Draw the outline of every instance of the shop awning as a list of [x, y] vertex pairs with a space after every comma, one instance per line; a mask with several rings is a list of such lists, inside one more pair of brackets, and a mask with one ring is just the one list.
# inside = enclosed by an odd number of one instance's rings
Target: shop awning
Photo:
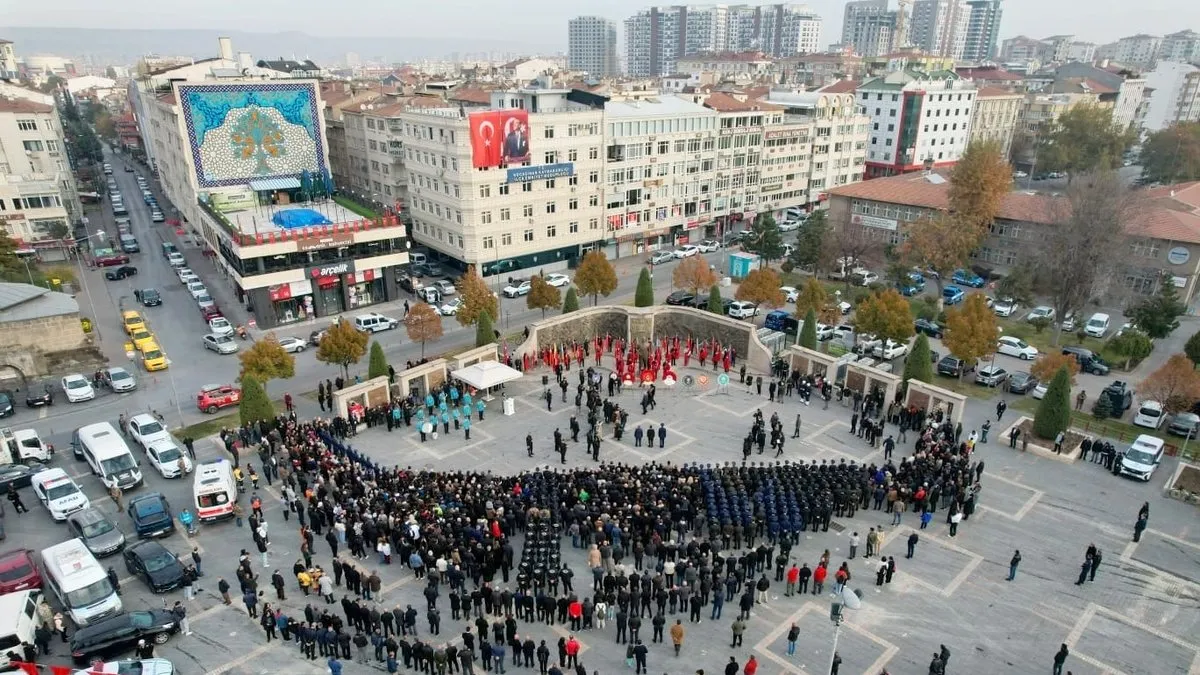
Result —
[[259, 192], [299, 189], [301, 185], [299, 178], [275, 178], [273, 179], [253, 180], [248, 183], [250, 189]]
[[519, 379], [523, 376], [521, 372], [501, 363], [493, 361], [484, 361], [468, 367], [451, 372], [451, 376], [468, 384], [480, 390], [486, 390]]

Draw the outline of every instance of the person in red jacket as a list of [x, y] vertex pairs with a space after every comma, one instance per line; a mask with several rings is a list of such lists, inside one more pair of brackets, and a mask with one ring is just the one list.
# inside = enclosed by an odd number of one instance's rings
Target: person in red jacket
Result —
[[755, 675], [756, 671], [757, 671], [758, 663], [752, 654], [749, 659], [746, 663], [743, 670], [744, 675]]
[[565, 646], [567, 657], [567, 667], [570, 668], [577, 666], [577, 660], [580, 649], [580, 645], [573, 635], [568, 638]]
[[583, 611], [582, 604], [577, 598], [568, 605], [568, 615], [570, 622], [571, 630], [581, 630], [582, 613]]
[[787, 572], [786, 577], [786, 584], [785, 597], [790, 597], [795, 594], [797, 584], [799, 580], [799, 569], [794, 563]]
[[813, 595], [821, 595], [823, 591], [823, 585], [827, 575], [827, 570], [826, 566], [822, 564], [815, 569], [813, 573]]

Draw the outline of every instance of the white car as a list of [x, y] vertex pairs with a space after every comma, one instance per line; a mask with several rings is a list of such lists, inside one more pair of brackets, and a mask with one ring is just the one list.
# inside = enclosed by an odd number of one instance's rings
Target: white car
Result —
[[442, 296], [447, 296], [456, 294], [457, 290], [453, 283], [447, 279], [442, 279], [431, 284], [432, 287], [437, 289]]
[[1049, 384], [1044, 382], [1039, 382], [1039, 384], [1035, 386], [1031, 393], [1031, 397], [1036, 400], [1042, 400], [1045, 396], [1048, 390]]
[[1011, 299], [1002, 299], [995, 302], [993, 306], [994, 313], [998, 316], [1003, 317], [1011, 317], [1019, 308], [1019, 304], [1015, 301]]
[[751, 302], [745, 301], [736, 301], [730, 304], [729, 315], [731, 318], [744, 319], [751, 318], [757, 315], [758, 311], [757, 305]]
[[1016, 357], [1022, 360], [1032, 360], [1037, 358], [1039, 352], [1035, 347], [1014, 336], [1003, 336], [998, 338], [997, 343], [997, 353]]
[[816, 328], [816, 336], [819, 341], [826, 341], [831, 340], [834, 336], [834, 327], [821, 323], [817, 323]]
[[434, 306], [435, 311], [442, 316], [455, 316], [457, 312], [465, 303], [461, 297], [458, 297], [449, 302], [441, 304], [440, 306]]
[[1052, 321], [1056, 318], [1056, 312], [1053, 308], [1046, 306], [1037, 306], [1028, 313], [1025, 318], [1026, 321], [1033, 321], [1039, 319], [1048, 319]]
[[502, 291], [505, 296], [509, 298], [514, 298], [526, 295], [531, 291], [531, 282], [528, 280], [515, 280], [514, 283], [507, 285]]
[[206, 349], [223, 355], [236, 353], [239, 349], [238, 345], [234, 340], [231, 335], [222, 335], [211, 333], [202, 337], [203, 345]]
[[793, 303], [797, 302], [799, 291], [795, 287], [787, 286], [782, 286], [780, 289], [784, 296], [786, 301]]
[[121, 367], [109, 367], [106, 370], [109, 387], [115, 392], [127, 392], [136, 389], [137, 384], [135, 379], [128, 371]]
[[168, 262], [171, 267], [178, 268], [184, 267], [187, 263], [185, 258], [180, 252], [173, 252], [168, 255]]
[[884, 342], [876, 346], [872, 351], [873, 356], [889, 361], [904, 355], [908, 352], [908, 343], [898, 342], [889, 339]]
[[188, 283], [187, 277], [194, 277], [196, 276], [192, 270], [188, 267], [184, 267], [177, 270], [177, 274], [181, 282], [185, 284]]
[[50, 513], [54, 521], [64, 521], [71, 514], [89, 507], [90, 501], [75, 482], [68, 475], [62, 468], [50, 468], [39, 472], [32, 476], [31, 485], [35, 495]]
[[849, 314], [852, 308], [852, 304], [842, 301], [844, 302], [839, 302], [837, 306], [840, 314], [845, 315]]
[[843, 342], [854, 337], [855, 331], [853, 326], [846, 324], [842, 324], [832, 328], [832, 337], [840, 338]]
[[702, 253], [709, 253], [718, 251], [721, 247], [720, 241], [714, 240], [705, 240], [696, 245]]
[[164, 478], [177, 478], [191, 472], [193, 467], [191, 460], [178, 446], [175, 442], [169, 438], [155, 440], [144, 446], [148, 460]]
[[225, 317], [216, 317], [208, 321], [208, 323], [211, 333], [218, 335], [232, 335], [234, 332], [234, 327]]
[[296, 353], [304, 351], [306, 349], [307, 345], [305, 341], [299, 338], [293, 337], [286, 337], [278, 339], [280, 346], [288, 353]]
[[558, 273], [553, 273], [545, 276], [545, 282], [552, 287], [566, 287], [570, 282], [570, 277], [564, 274]]
[[1147, 400], [1140, 403], [1132, 422], [1134, 425], [1152, 429], [1157, 429], [1162, 425], [1166, 418], [1165, 412], [1161, 403], [1151, 400]]
[[865, 270], [860, 274], [856, 276], [858, 285], [865, 287], [870, 285], [879, 281], [879, 276], [875, 273]]
[[194, 281], [188, 284], [188, 290], [194, 298], [198, 298], [202, 295], [209, 295], [207, 288], [201, 281]]
[[694, 256], [699, 254], [700, 250], [697, 246], [688, 244], [690, 245], [685, 245], [673, 251], [672, 255], [675, 257], [680, 259]]
[[201, 281], [199, 277], [194, 272], [188, 271], [180, 275], [180, 281], [184, 286], [188, 286], [193, 283], [198, 283]]
[[65, 376], [61, 380], [61, 385], [66, 395], [68, 402], [80, 402], [95, 399], [95, 392], [90, 381], [81, 374], [76, 373]]
[[196, 297], [196, 301], [200, 309], [202, 310], [215, 307], [215, 302], [208, 293]]
[[794, 231], [799, 229], [800, 225], [800, 221], [790, 220], [786, 220], [778, 225], [779, 232], [789, 232]]
[[152, 442], [165, 440], [170, 442], [171, 436], [163, 424], [150, 414], [140, 414], [132, 417], [127, 423], [128, 434], [145, 449]]

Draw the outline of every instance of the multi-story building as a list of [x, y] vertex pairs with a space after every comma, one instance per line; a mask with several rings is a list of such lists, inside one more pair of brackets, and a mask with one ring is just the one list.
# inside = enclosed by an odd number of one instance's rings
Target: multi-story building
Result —
[[[1129, 128], [1133, 123], [1143, 102], [1146, 80], [1139, 75], [1123, 70], [1112, 68], [1098, 68], [1087, 63], [1070, 62], [1059, 66], [1055, 73], [1055, 91], [1061, 91], [1059, 84], [1066, 80], [1089, 80], [1115, 92], [1115, 97], [1112, 103], [1113, 111], [1112, 116], [1114, 124], [1123, 129]], [[1101, 100], [1107, 100], [1103, 95]]]
[[866, 178], [872, 178], [922, 170], [929, 161], [935, 166], [950, 166], [956, 162], [967, 147], [977, 88], [972, 81], [963, 79], [951, 72], [897, 71], [865, 82], [856, 90], [856, 100], [860, 110], [871, 119], [866, 162]]
[[1079, 105], [1090, 105], [1111, 109], [1114, 99], [1110, 97], [1102, 101], [1102, 95], [1111, 94], [1111, 90], [1098, 87], [1080, 86], [1084, 83], [1064, 83], [1061, 88], [1069, 88], [1073, 90], [1051, 93], [1026, 93], [1018, 125], [1018, 132], [1029, 137], [1035, 137], [1044, 131], [1063, 114]]
[[354, 185], [349, 156], [343, 111], [363, 104], [378, 97], [379, 91], [371, 89], [356, 90], [345, 83], [323, 81], [321, 95], [325, 107], [324, 114], [331, 174], [335, 185], [340, 186]]
[[1200, 33], [1190, 30], [1185, 30], [1166, 35], [1162, 39], [1158, 54], [1160, 60], [1188, 63], [1200, 63]]
[[1072, 41], [1068, 47], [1066, 60], [1070, 62], [1092, 63], [1096, 57], [1097, 44], [1090, 42], [1076, 41]]
[[1042, 49], [1038, 56], [1038, 60], [1047, 63], [1062, 63], [1069, 60], [1068, 56], [1070, 48], [1074, 41], [1075, 35], [1054, 35], [1041, 40], [1042, 45]]
[[1130, 36], [1121, 38], [1117, 42], [1103, 45], [1097, 49], [1097, 58], [1113, 60], [1123, 65], [1141, 69], [1151, 69], [1158, 57], [1162, 41], [1161, 37], [1144, 34]]
[[604, 148], [602, 99], [595, 97], [597, 105], [581, 104], [579, 95], [566, 89], [520, 89], [492, 92], [490, 106], [462, 112], [457, 108], [410, 108], [399, 115], [413, 237], [450, 266], [461, 270], [470, 265], [497, 281], [520, 270], [549, 271], [568, 267], [605, 238], [603, 195]]
[[1004, 157], [1009, 156], [1018, 121], [1025, 98], [1023, 94], [1009, 90], [995, 87], [983, 87], [978, 90], [970, 125], [969, 142], [982, 141], [994, 141], [999, 145]]
[[616, 24], [609, 19], [597, 16], [579, 16], [568, 21], [568, 69], [575, 71], [583, 71], [598, 78], [617, 77], [620, 73], [619, 54], [617, 48], [617, 33]]
[[964, 40], [964, 47], [961, 58], [970, 61], [979, 62], [991, 60], [996, 56], [999, 29], [1002, 13], [1001, 0], [966, 0], [967, 14], [966, 32]]
[[57, 111], [53, 105], [29, 99], [3, 96], [0, 100], [0, 221], [9, 235], [25, 243], [49, 239], [61, 239], [69, 235], [71, 226], [81, 221], [82, 213], [67, 154], [63, 131]]
[[864, 67], [863, 59], [855, 55], [841, 52], [804, 55], [776, 62], [776, 68], [781, 72], [781, 81], [793, 87], [802, 86], [806, 89], [818, 89], [847, 78], [854, 79], [861, 77]]
[[558, 63], [550, 59], [536, 58], [520, 58], [508, 62], [499, 67], [498, 74], [507, 81], [521, 83], [527, 83], [543, 75], [556, 72], [560, 69]]
[[1006, 62], [1020, 62], [1040, 59], [1045, 46], [1042, 41], [1022, 35], [1014, 38], [1003, 40], [1001, 46], [1000, 59]]
[[962, 60], [966, 42], [968, 23], [970, 16], [965, 0], [916, 0], [913, 4], [909, 43], [929, 53]]
[[[851, 0], [845, 4], [841, 40], [841, 45], [855, 45], [855, 24], [860, 16], [868, 16], [889, 14], [888, 0]], [[856, 49], [856, 53], [862, 53]]]
[[[368, 218], [361, 206], [352, 210], [325, 197], [330, 173], [320, 84], [312, 80], [288, 79], [284, 81], [224, 79], [218, 82], [172, 82], [169, 93], [160, 94], [146, 106], [162, 189], [188, 225], [198, 231], [221, 274], [213, 283], [227, 283], [236, 299], [250, 309], [259, 326], [265, 328], [355, 310], [396, 298], [399, 290], [396, 268], [408, 262], [406, 232], [396, 215], [384, 212]], [[215, 117], [208, 112], [219, 106], [226, 114]]]
[[774, 60], [760, 52], [737, 53], [725, 52], [724, 53], [706, 54], [684, 57], [678, 60], [678, 72], [688, 74], [713, 73], [719, 76], [752, 80], [768, 76], [773, 72]]
[[[844, 44], [850, 46], [856, 54], [868, 58], [890, 53], [897, 44], [897, 29], [898, 13], [893, 11], [874, 12], [868, 8], [858, 10], [853, 13], [850, 24], [843, 27]], [[848, 4], [847, 15], [851, 15]]]
[[0, 80], [16, 79], [19, 75], [18, 64], [13, 43], [8, 40], [0, 39]]
[[407, 176], [404, 168], [403, 123], [400, 118], [405, 111], [418, 108], [448, 108], [452, 106], [440, 98], [429, 96], [382, 96], [360, 104], [343, 108], [342, 113], [346, 144], [346, 162], [349, 168], [349, 182], [344, 184], [342, 189], [365, 203], [397, 205], [401, 211], [409, 202]]
[[1149, 100], [1142, 122], [1144, 129], [1151, 132], [1160, 130], [1179, 122], [1193, 122], [1200, 121], [1200, 68], [1190, 64], [1175, 61], [1161, 60], [1153, 70], [1145, 75], [1146, 89], [1149, 93]]
[[773, 56], [787, 56], [820, 50], [821, 18], [804, 5], [767, 5], [763, 6], [729, 5], [679, 5], [651, 7], [625, 20], [626, 71], [632, 77], [661, 77], [677, 72], [677, 61], [681, 57], [705, 53], [762, 51]]
[[[720, 237], [729, 229], [744, 221], [751, 222], [760, 213], [769, 211], [764, 202], [759, 203], [763, 186], [777, 187], [776, 175], [782, 170], [772, 165], [770, 184], [765, 175], [768, 169], [766, 130], [781, 131], [783, 120], [782, 108], [756, 100], [739, 98], [726, 93], [714, 92], [705, 99], [703, 106], [717, 112], [719, 129], [715, 151], [716, 176], [712, 184], [712, 219], [705, 227], [707, 236]], [[806, 174], [811, 129], [803, 125], [789, 124], [787, 128], [795, 134], [798, 150], [789, 160], [804, 164]], [[802, 206], [798, 198], [792, 198], [787, 206]], [[779, 218], [784, 207], [772, 214]]]

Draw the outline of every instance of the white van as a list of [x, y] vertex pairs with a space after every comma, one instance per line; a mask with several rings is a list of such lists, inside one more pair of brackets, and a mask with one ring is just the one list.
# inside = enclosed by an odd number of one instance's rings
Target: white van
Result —
[[1145, 482], [1149, 481], [1164, 456], [1164, 440], [1148, 435], [1139, 435], [1122, 455], [1120, 459], [1120, 474], [1136, 478]]
[[1103, 338], [1108, 332], [1110, 325], [1110, 316], [1104, 313], [1094, 313], [1085, 324], [1084, 331], [1086, 335], [1097, 338]]
[[107, 573], [80, 539], [72, 539], [45, 549], [41, 552], [44, 586], [66, 610], [76, 626], [84, 626], [122, 612], [122, 602], [109, 580]]
[[195, 471], [193, 494], [193, 499], [198, 518], [202, 521], [209, 521], [232, 517], [234, 505], [237, 499], [237, 488], [234, 480], [232, 464], [222, 459], [215, 462], [200, 464]]
[[1165, 422], [1166, 415], [1161, 403], [1151, 400], [1141, 402], [1133, 418], [1132, 423], [1136, 426], [1152, 429], [1158, 429]]
[[143, 484], [143, 477], [138, 464], [125, 441], [111, 423], [102, 422], [83, 426], [76, 430], [73, 445], [78, 448], [94, 474], [100, 477], [107, 488], [117, 486], [124, 490], [130, 490]]
[[6, 594], [0, 597], [0, 670], [12, 667], [8, 654], [11, 650], [21, 654], [21, 643], [34, 644], [34, 632], [41, 622], [36, 610], [43, 596], [41, 590], [30, 590]]
[[376, 313], [361, 314], [354, 317], [354, 325], [357, 330], [364, 332], [373, 333], [396, 328], [399, 324], [398, 320]]

